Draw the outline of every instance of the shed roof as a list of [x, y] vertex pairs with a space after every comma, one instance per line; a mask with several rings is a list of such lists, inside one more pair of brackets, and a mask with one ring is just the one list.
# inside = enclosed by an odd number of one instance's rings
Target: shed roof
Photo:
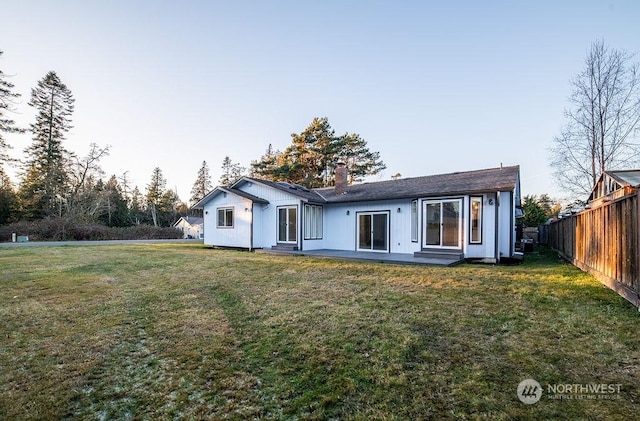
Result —
[[633, 170], [624, 170], [606, 171], [607, 175], [608, 174], [623, 186], [625, 185], [635, 187], [640, 187], [640, 169]]

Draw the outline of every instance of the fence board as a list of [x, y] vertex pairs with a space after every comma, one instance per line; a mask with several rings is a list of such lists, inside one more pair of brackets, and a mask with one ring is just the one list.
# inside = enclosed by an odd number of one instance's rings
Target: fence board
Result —
[[640, 190], [638, 192], [619, 198], [592, 209], [552, 222], [548, 228], [548, 244], [565, 258], [583, 270], [593, 273], [603, 283], [613, 289], [636, 306], [640, 308], [640, 224], [638, 220], [640, 213]]

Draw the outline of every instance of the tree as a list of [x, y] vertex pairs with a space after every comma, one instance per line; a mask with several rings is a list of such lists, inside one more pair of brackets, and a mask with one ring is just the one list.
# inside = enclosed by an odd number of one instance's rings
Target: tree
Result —
[[146, 196], [146, 201], [151, 214], [151, 216], [154, 226], [158, 226], [158, 220], [157, 211], [164, 193], [165, 192], [166, 180], [163, 176], [161, 169], [157, 167], [153, 170], [150, 183], [147, 185]]
[[29, 126], [33, 136], [33, 144], [25, 150], [27, 157], [25, 176], [20, 188], [20, 195], [31, 217], [39, 217], [56, 212], [61, 212], [68, 186], [68, 175], [66, 170], [69, 154], [62, 144], [66, 134], [72, 127], [70, 118], [74, 109], [74, 101], [71, 91], [61, 81], [55, 72], [49, 72], [37, 85], [31, 92], [31, 99], [28, 104], [37, 110], [36, 121]]
[[253, 172], [259, 176], [276, 181], [285, 181], [306, 186], [310, 188], [330, 186], [334, 184], [335, 180], [334, 172], [336, 164], [341, 161], [345, 162], [348, 166], [349, 175], [348, 179], [349, 183], [361, 181], [364, 176], [376, 174], [386, 168], [379, 157], [379, 153], [369, 151], [363, 138], [354, 133], [341, 136], [336, 136], [326, 117], [320, 118], [316, 117], [306, 129], [299, 134], [292, 134], [292, 144], [281, 153], [273, 153], [271, 146], [261, 160], [252, 163]]
[[524, 213], [523, 224], [527, 227], [536, 227], [544, 223], [549, 219], [558, 215], [561, 209], [561, 205], [557, 202], [552, 200], [547, 194], [543, 194], [538, 197], [534, 195], [528, 195], [523, 198], [522, 206]]
[[386, 165], [381, 161], [379, 152], [371, 152], [366, 145], [366, 141], [359, 135], [354, 133], [351, 134], [347, 133], [343, 136], [344, 141], [342, 143], [343, 148], [340, 153], [340, 158], [347, 166], [349, 184], [362, 181], [365, 176], [370, 175], [374, 175], [386, 169]]
[[274, 150], [272, 144], [269, 144], [265, 154], [258, 160], [251, 161], [251, 175], [255, 177], [260, 177], [269, 180], [276, 181], [280, 180], [279, 170], [283, 164], [283, 156], [282, 152], [278, 150]]
[[[10, 112], [14, 111], [15, 99], [20, 97], [20, 94], [13, 92], [14, 85], [6, 80], [6, 76], [0, 69], [0, 170], [4, 161], [5, 162], [12, 161], [7, 154], [7, 150], [11, 148], [11, 147], [2, 136], [3, 133], [23, 133], [25, 130], [16, 126], [14, 120], [9, 118], [4, 113], [8, 111]], [[0, 49], [0, 57], [4, 53]]]
[[211, 175], [210, 177], [208, 166], [205, 160], [202, 165], [198, 173], [197, 178], [193, 185], [191, 192], [191, 196], [190, 201], [192, 205], [200, 201], [208, 192], [212, 190]]
[[0, 225], [10, 222], [15, 219], [18, 202], [17, 196], [13, 188], [13, 186], [9, 178], [0, 165]]
[[219, 183], [224, 186], [229, 186], [242, 177], [243, 173], [247, 170], [236, 163], [233, 163], [229, 156], [225, 156], [222, 163], [222, 174], [219, 180]]
[[129, 210], [126, 199], [122, 193], [121, 188], [115, 175], [112, 175], [104, 186], [101, 193], [102, 201], [101, 212], [99, 216], [99, 221], [108, 226], [125, 227], [130, 225]]
[[135, 186], [128, 201], [129, 213], [130, 222], [135, 225], [139, 225], [147, 221], [147, 217], [146, 210], [145, 199], [140, 191], [137, 186]]
[[100, 165], [100, 160], [104, 157], [109, 155], [110, 146], [100, 147], [96, 143], [91, 143], [89, 152], [84, 158], [78, 158], [73, 156], [68, 172], [70, 184], [70, 190], [66, 202], [67, 213], [77, 216], [95, 216], [99, 211], [103, 204], [104, 195], [100, 189], [96, 189], [96, 182], [100, 180], [104, 173]]
[[573, 107], [565, 112], [567, 122], [559, 135], [554, 138], [551, 150], [551, 166], [555, 169], [556, 182], [574, 197], [587, 196], [602, 172], [611, 169], [621, 169], [635, 166], [640, 156], [640, 146], [633, 141], [640, 128], [640, 76], [638, 63], [631, 63], [632, 56], [626, 52], [608, 48], [603, 41], [593, 43], [585, 61], [585, 69], [572, 81], [573, 91], [569, 101]]

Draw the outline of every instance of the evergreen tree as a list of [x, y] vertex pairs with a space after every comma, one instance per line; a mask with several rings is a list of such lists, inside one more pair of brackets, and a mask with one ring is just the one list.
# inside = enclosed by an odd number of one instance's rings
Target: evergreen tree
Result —
[[9, 177], [3, 171], [2, 167], [0, 167], [0, 226], [16, 219], [18, 200]]
[[137, 186], [135, 186], [132, 192], [128, 203], [129, 205], [129, 218], [131, 224], [138, 225], [146, 223], [147, 219], [145, 200], [142, 194]]
[[334, 173], [335, 165], [342, 160], [348, 165], [349, 183], [360, 181], [367, 175], [375, 175], [386, 168], [385, 164], [380, 160], [379, 152], [373, 152], [369, 150], [364, 139], [356, 133], [336, 136], [326, 117], [323, 118], [314, 118], [311, 124], [300, 134], [292, 134], [292, 144], [281, 153], [272, 151], [271, 145], [261, 160], [252, 162], [252, 171], [257, 176], [276, 181], [285, 181], [306, 186], [310, 188], [334, 185], [335, 178]]
[[121, 189], [118, 183], [116, 176], [112, 175], [104, 186], [102, 193], [102, 207], [99, 219], [102, 223], [109, 226], [124, 227], [130, 225], [129, 214], [129, 210], [127, 205], [127, 201], [122, 194]]
[[279, 169], [282, 164], [282, 153], [278, 150], [274, 150], [272, 144], [269, 144], [265, 153], [259, 160], [255, 160], [251, 162], [250, 176], [257, 177], [269, 180], [277, 181], [282, 178], [279, 176]]
[[[5, 115], [5, 112], [10, 111], [14, 111], [14, 100], [21, 95], [13, 92], [14, 85], [6, 80], [5, 74], [0, 69], [0, 171], [4, 161], [6, 162], [11, 160], [6, 151], [11, 148], [10, 146], [3, 137], [3, 133], [21, 133], [26, 130], [16, 127], [14, 120]], [[0, 49], [0, 57], [3, 53]]]
[[164, 193], [166, 184], [166, 179], [164, 179], [161, 169], [157, 167], [153, 170], [150, 183], [147, 185], [146, 194], [146, 200], [154, 226], [158, 226], [158, 218], [157, 211]]
[[74, 109], [74, 101], [71, 91], [61, 81], [55, 72], [49, 72], [37, 85], [31, 92], [31, 99], [28, 104], [37, 110], [36, 121], [30, 127], [33, 137], [33, 144], [24, 151], [27, 155], [26, 170], [20, 189], [20, 194], [29, 218], [36, 218], [55, 213], [61, 213], [68, 187], [67, 163], [69, 158], [69, 154], [62, 145], [65, 135], [71, 128], [71, 115]]
[[339, 153], [339, 160], [343, 161], [347, 166], [349, 184], [362, 181], [365, 176], [370, 175], [374, 175], [386, 169], [386, 165], [381, 161], [379, 152], [373, 152], [369, 150], [364, 139], [359, 134], [353, 133], [351, 134], [347, 133], [341, 137], [343, 139], [341, 151]]
[[224, 186], [229, 186], [242, 177], [243, 173], [247, 170], [236, 163], [233, 163], [229, 156], [225, 156], [222, 163], [222, 174], [219, 180], [219, 183]]
[[191, 192], [191, 196], [190, 201], [192, 205], [204, 198], [207, 193], [212, 190], [212, 185], [208, 167], [206, 161], [203, 161], [202, 165], [198, 173], [197, 178], [193, 185]]

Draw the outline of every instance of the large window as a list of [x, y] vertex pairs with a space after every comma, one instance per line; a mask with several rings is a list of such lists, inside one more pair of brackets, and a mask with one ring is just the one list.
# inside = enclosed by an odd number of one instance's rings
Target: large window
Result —
[[482, 207], [483, 197], [470, 197], [470, 243], [477, 244], [482, 243]]
[[314, 239], [322, 239], [323, 223], [323, 208], [320, 206], [307, 204], [304, 208], [305, 213], [304, 220], [304, 233], [305, 239], [313, 240]]
[[233, 228], [233, 210], [232, 206], [227, 208], [217, 208], [217, 228]]

